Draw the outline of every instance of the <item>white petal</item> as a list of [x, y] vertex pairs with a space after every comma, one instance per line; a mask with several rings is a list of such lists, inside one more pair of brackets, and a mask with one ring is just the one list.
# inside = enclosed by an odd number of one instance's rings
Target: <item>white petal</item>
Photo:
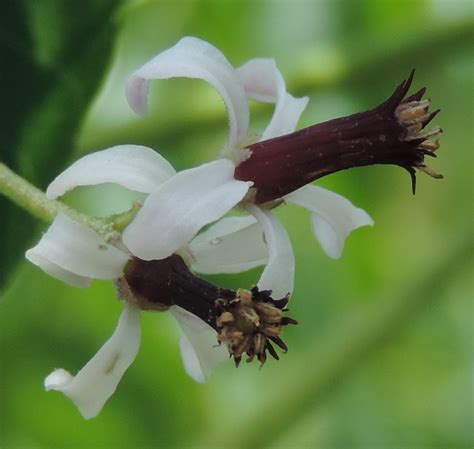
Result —
[[88, 277], [79, 276], [69, 271], [64, 269], [50, 261], [45, 255], [43, 251], [39, 250], [35, 247], [26, 251], [25, 255], [26, 259], [43, 270], [48, 275], [75, 287], [84, 288], [89, 287], [92, 281], [92, 279]]
[[234, 166], [230, 160], [220, 159], [198, 167], [180, 172], [147, 197], [142, 207], [131, 224], [126, 228], [123, 234], [123, 241], [133, 254], [145, 260], [160, 259], [167, 257], [189, 242], [203, 226], [220, 218], [237, 204], [245, 195], [249, 187], [249, 183], [237, 181], [233, 178]]
[[127, 305], [121, 315], [117, 328], [111, 337], [88, 363], [74, 376], [65, 370], [61, 369], [56, 370], [47, 377], [44, 382], [46, 390], [54, 390], [61, 391], [73, 401], [85, 419], [93, 418], [99, 414], [108, 398], [113, 394], [124, 373], [134, 360], [138, 351], [140, 343], [140, 310], [132, 306]]
[[134, 73], [127, 82], [126, 94], [129, 103], [133, 110], [139, 114], [147, 113], [147, 85], [149, 80], [167, 79], [177, 77], [182, 77], [202, 79], [212, 85], [222, 97], [228, 111], [230, 129], [229, 146], [234, 147], [246, 137], [248, 129], [249, 114], [246, 96], [235, 70], [222, 53], [216, 48], [210, 44], [194, 37], [184, 37], [174, 46], [154, 57]]
[[94, 185], [105, 183], [115, 183], [135, 191], [149, 193], [175, 174], [175, 170], [165, 159], [152, 149], [143, 146], [133, 145], [120, 145], [104, 150], [89, 154], [78, 160], [53, 180], [47, 190], [46, 194], [49, 199], [55, 199], [77, 186]]
[[237, 71], [244, 85], [246, 94], [250, 98], [258, 101], [276, 103], [275, 110], [271, 122], [263, 133], [262, 140], [268, 139], [293, 132], [296, 128], [299, 119], [309, 100], [308, 97], [296, 98], [287, 93], [285, 83], [282, 74], [278, 69], [274, 60], [265, 58], [257, 58], [249, 61], [237, 69]]
[[309, 209], [312, 213], [313, 230], [323, 249], [329, 256], [336, 259], [341, 256], [344, 246], [345, 240], [352, 231], [360, 227], [375, 224], [370, 216], [362, 209], [355, 207], [350, 201], [338, 194], [314, 185], [308, 185], [285, 196], [285, 200]]
[[272, 118], [270, 123], [262, 135], [262, 140], [269, 139], [294, 132], [301, 115], [306, 107], [309, 100], [309, 97], [300, 98], [296, 98], [287, 93], [280, 98], [277, 104]]
[[223, 218], [203, 232], [190, 242], [189, 249], [193, 259], [191, 267], [196, 272], [209, 274], [226, 273], [238, 273], [265, 264], [268, 258], [267, 248], [263, 236], [263, 230], [252, 215], [246, 217], [231, 217]]
[[225, 345], [218, 345], [217, 334], [215, 330], [196, 316], [177, 306], [171, 306], [170, 310], [178, 322], [183, 332], [180, 341], [180, 347], [184, 365], [187, 374], [199, 383], [205, 382], [217, 365], [229, 358], [228, 350]]
[[86, 286], [89, 279], [114, 279], [120, 276], [128, 259], [128, 255], [108, 244], [95, 232], [85, 225], [75, 221], [63, 214], [59, 214], [37, 245], [26, 253], [26, 258], [49, 274], [73, 285]]
[[287, 233], [284, 227], [271, 211], [261, 209], [256, 206], [248, 206], [248, 210], [255, 216], [263, 228], [269, 252], [269, 259], [265, 268], [257, 285], [260, 290], [272, 290], [272, 295], [274, 299], [280, 299], [293, 292], [294, 281], [295, 261], [292, 246]]

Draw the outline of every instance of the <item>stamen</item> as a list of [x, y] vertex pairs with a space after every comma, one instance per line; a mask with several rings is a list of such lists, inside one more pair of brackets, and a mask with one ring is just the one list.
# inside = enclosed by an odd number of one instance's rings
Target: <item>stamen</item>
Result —
[[397, 107], [395, 112], [397, 116], [401, 122], [422, 121], [422, 117], [425, 116], [430, 104], [430, 100], [426, 99], [421, 101], [412, 101], [407, 103], [403, 103]]
[[413, 135], [409, 135], [405, 140], [410, 140], [423, 139], [427, 139], [431, 137], [437, 136], [443, 132], [441, 128], [440, 127], [436, 127], [433, 129], [428, 131], [420, 132], [416, 134]]
[[419, 169], [431, 177], [437, 179], [442, 179], [445, 177], [441, 174], [439, 174], [435, 172], [431, 169], [425, 165], [422, 165], [418, 167]]
[[[439, 147], [439, 142], [438, 140], [434, 142], [429, 140], [426, 140], [420, 144], [419, 147], [425, 150], [427, 150], [427, 152], [433, 152], [440, 148]], [[433, 153], [432, 154], [433, 156], [437, 156]]]

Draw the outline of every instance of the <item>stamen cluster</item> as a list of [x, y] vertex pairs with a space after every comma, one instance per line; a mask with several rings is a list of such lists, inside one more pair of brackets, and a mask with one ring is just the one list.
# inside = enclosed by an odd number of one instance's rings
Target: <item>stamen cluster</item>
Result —
[[[435, 172], [426, 165], [424, 161], [424, 155], [436, 157], [435, 151], [439, 148], [439, 143], [436, 138], [442, 133], [442, 129], [438, 126], [430, 130], [424, 129], [439, 112], [439, 109], [432, 112], [429, 111], [431, 100], [422, 98], [426, 91], [426, 88], [422, 88], [417, 92], [399, 103], [394, 110], [394, 115], [404, 131], [399, 139], [411, 147], [412, 151], [406, 153], [408, 159], [405, 164], [401, 163], [397, 164], [408, 170], [412, 178], [412, 183], [413, 193], [415, 193], [416, 187], [416, 176], [415, 167], [432, 177], [438, 179], [444, 178], [443, 176]], [[406, 94], [412, 81], [413, 72], [409, 79], [398, 87], [388, 102], [390, 106]]]
[[245, 352], [248, 357], [246, 362], [250, 362], [256, 357], [261, 364], [265, 363], [268, 351], [272, 357], [278, 360], [279, 356], [273, 346], [272, 341], [286, 353], [288, 347], [279, 336], [283, 327], [289, 324], [297, 324], [296, 320], [283, 316], [289, 297], [278, 300], [271, 299], [271, 291], [259, 291], [256, 286], [250, 291], [239, 288], [234, 299], [221, 298], [216, 301], [216, 311], [217, 315], [216, 322], [218, 333], [218, 340], [228, 346], [229, 352], [234, 359], [236, 366], [240, 364], [242, 356]]

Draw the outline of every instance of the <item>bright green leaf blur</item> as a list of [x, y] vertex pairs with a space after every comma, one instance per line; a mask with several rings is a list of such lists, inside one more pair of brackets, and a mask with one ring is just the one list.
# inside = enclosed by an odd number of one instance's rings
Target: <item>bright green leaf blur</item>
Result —
[[[474, 412], [472, 247], [466, 251], [472, 229], [473, 157], [473, 3], [469, 0], [352, 0], [170, 1], [134, 0], [114, 10], [112, 1], [86, 1], [88, 9], [61, 7], [57, 1], [30, 2], [21, 30], [1, 21], [0, 44], [13, 51], [0, 66], [0, 78], [7, 66], [19, 74], [5, 81], [16, 88], [4, 99], [0, 123], [3, 138], [1, 158], [43, 188], [66, 164], [86, 153], [120, 143], [146, 144], [160, 151], [180, 170], [213, 158], [226, 136], [226, 114], [221, 100], [209, 86], [194, 80], [174, 80], [151, 83], [150, 113], [145, 119], [134, 115], [125, 102], [124, 87], [127, 76], [150, 57], [172, 45], [184, 35], [194, 35], [212, 42], [237, 66], [255, 56], [275, 57], [291, 93], [311, 97], [300, 127], [366, 109], [383, 101], [414, 66], [417, 70], [413, 90], [426, 85], [434, 107], [443, 109], [435, 122], [444, 128], [438, 158], [427, 162], [446, 178], [439, 182], [419, 173], [417, 194], [413, 198], [408, 174], [394, 167], [365, 168], [339, 173], [317, 183], [344, 195], [373, 216], [376, 226], [359, 230], [349, 238], [342, 260], [328, 260], [311, 234], [309, 213], [290, 205], [277, 212], [288, 228], [297, 259], [296, 288], [290, 307], [300, 325], [284, 330], [289, 353], [259, 369], [255, 363], [235, 369], [232, 363], [222, 366], [206, 385], [198, 385], [185, 375], [179, 354], [177, 325], [167, 313], [143, 314], [143, 341], [138, 357], [99, 417], [85, 422], [72, 404], [59, 393], [43, 391], [42, 379], [56, 367], [77, 371], [112, 333], [121, 309], [111, 282], [96, 282], [86, 291], [65, 286], [25, 262], [19, 267], [0, 300], [0, 447], [9, 449], [248, 448], [466, 448], [474, 446]], [[67, 200], [90, 214], [103, 215], [128, 206], [130, 198], [119, 189], [84, 188], [68, 196]], [[27, 234], [13, 231], [23, 223], [19, 215], [6, 227], [7, 201], [0, 200], [1, 237], [0, 279], [14, 257], [11, 248], [21, 253], [38, 226], [27, 221]], [[405, 298], [415, 306], [402, 309], [390, 329], [379, 329], [377, 341], [364, 341], [363, 329], [376, 329], [378, 320], [391, 315], [390, 305]], [[83, 111], [97, 87], [100, 91], [85, 119], [79, 113], [54, 129], [50, 124], [69, 113], [77, 92], [88, 92], [79, 109]], [[213, 276], [212, 281], [226, 287], [249, 287], [258, 279], [259, 269], [237, 276]], [[33, 54], [37, 64], [57, 74], [46, 91], [26, 63]], [[252, 132], [260, 132], [271, 114], [271, 107], [254, 106]], [[101, 70], [108, 61], [107, 41], [114, 42], [112, 63], [101, 87]], [[67, 89], [64, 79], [72, 80], [77, 91]], [[306, 372], [320, 375], [311, 384]], [[74, 133], [78, 123], [83, 125], [78, 136]]]

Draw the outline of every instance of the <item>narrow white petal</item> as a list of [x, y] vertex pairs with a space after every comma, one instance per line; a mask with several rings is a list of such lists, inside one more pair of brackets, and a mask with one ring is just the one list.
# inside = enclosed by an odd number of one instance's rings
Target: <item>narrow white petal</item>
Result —
[[60, 280], [74, 287], [85, 288], [90, 286], [92, 279], [88, 277], [79, 276], [69, 271], [64, 269], [50, 261], [40, 249], [39, 251], [36, 247], [26, 251], [25, 258], [35, 265], [41, 268], [44, 272], [50, 276]]
[[292, 133], [296, 128], [301, 115], [306, 107], [309, 100], [309, 97], [296, 98], [286, 92], [285, 95], [280, 98], [277, 104], [272, 118], [269, 125], [265, 130], [262, 136], [262, 140], [270, 139], [276, 137], [287, 134]]
[[160, 259], [167, 257], [186, 244], [194, 237], [203, 226], [220, 218], [242, 200], [249, 188], [249, 183], [237, 181], [233, 178], [234, 166], [230, 160], [221, 159], [179, 173], [161, 186], [158, 190], [149, 195], [133, 221], [125, 230], [123, 234], [123, 241], [133, 254], [145, 260]]
[[295, 262], [292, 246], [287, 233], [284, 227], [271, 211], [262, 209], [256, 206], [249, 206], [248, 209], [257, 219], [263, 228], [269, 252], [269, 258], [266, 266], [257, 285], [260, 290], [272, 290], [272, 296], [276, 299], [280, 299], [293, 291], [294, 282]]
[[232, 147], [243, 141], [247, 134], [248, 128], [249, 114], [246, 95], [234, 68], [220, 51], [209, 43], [194, 37], [185, 37], [172, 47], [154, 57], [134, 73], [128, 81], [126, 92], [128, 101], [133, 110], [139, 114], [147, 113], [147, 84], [149, 80], [167, 79], [177, 77], [197, 78], [205, 81], [212, 85], [220, 94], [226, 106], [229, 116], [230, 134], [229, 139], [229, 146]]
[[88, 363], [74, 376], [65, 370], [61, 369], [56, 370], [47, 377], [44, 382], [46, 390], [55, 390], [60, 391], [70, 398], [78, 408], [84, 418], [89, 419], [98, 415], [106, 402], [116, 389], [119, 382], [127, 369], [135, 359], [140, 345], [140, 310], [127, 304], [121, 315], [117, 328], [111, 337]]
[[312, 185], [308, 185], [285, 196], [284, 199], [287, 201], [309, 209], [312, 213], [313, 230], [323, 249], [329, 256], [336, 259], [341, 257], [344, 246], [345, 240], [352, 231], [360, 227], [374, 224], [372, 218], [362, 209], [356, 207], [348, 200], [340, 195], [320, 187]]
[[245, 92], [248, 98], [261, 102], [276, 103], [281, 95], [286, 92], [285, 83], [282, 74], [277, 68], [275, 60], [270, 58], [255, 58], [248, 61], [236, 69], [239, 77], [244, 86]]
[[180, 348], [184, 366], [188, 375], [196, 381], [200, 383], [205, 382], [217, 365], [229, 358], [229, 354], [225, 345], [218, 345], [217, 334], [215, 330], [196, 316], [177, 306], [171, 306], [170, 310], [178, 322], [183, 332], [180, 341]]
[[143, 116], [147, 114], [147, 100], [149, 88], [149, 84], [148, 80], [140, 77], [137, 70], [127, 81], [126, 88], [126, 97], [130, 106], [133, 111], [139, 115]]
[[245, 217], [231, 217], [223, 218], [193, 239], [190, 243], [188, 248], [192, 256], [193, 260], [191, 267], [194, 271], [207, 274], [228, 273], [238, 273], [265, 264], [268, 259], [268, 251], [263, 236], [263, 230], [252, 215]]
[[108, 244], [95, 232], [85, 225], [75, 221], [63, 214], [59, 214], [54, 220], [51, 226], [35, 247], [27, 251], [26, 258], [49, 274], [73, 285], [86, 286], [90, 279], [116, 279], [122, 272], [124, 267], [128, 260], [128, 255], [113, 246]]
[[293, 132], [296, 128], [299, 119], [309, 100], [308, 97], [296, 98], [287, 93], [285, 83], [282, 74], [278, 69], [274, 60], [266, 58], [257, 58], [249, 61], [236, 70], [244, 86], [247, 96], [252, 99], [263, 102], [276, 103], [275, 110], [270, 123], [263, 134], [262, 140], [268, 139]]
[[147, 147], [135, 145], [120, 145], [104, 150], [89, 154], [78, 160], [54, 179], [47, 189], [46, 194], [49, 199], [55, 199], [77, 186], [94, 185], [105, 183], [114, 183], [135, 191], [149, 193], [175, 174], [173, 167], [161, 156], [155, 151]]

